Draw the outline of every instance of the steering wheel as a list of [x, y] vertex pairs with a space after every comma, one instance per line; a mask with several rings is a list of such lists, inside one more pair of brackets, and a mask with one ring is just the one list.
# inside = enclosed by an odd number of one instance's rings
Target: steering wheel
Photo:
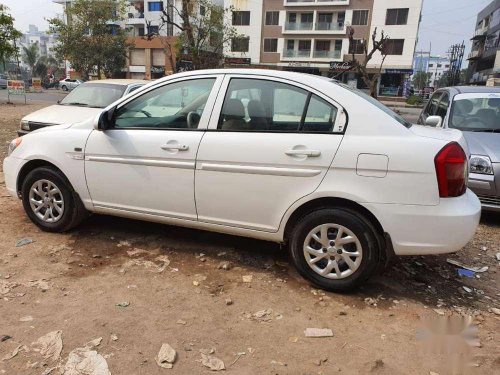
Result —
[[187, 114], [187, 124], [188, 128], [197, 128], [199, 123], [201, 119], [201, 116], [196, 112], [192, 111]]

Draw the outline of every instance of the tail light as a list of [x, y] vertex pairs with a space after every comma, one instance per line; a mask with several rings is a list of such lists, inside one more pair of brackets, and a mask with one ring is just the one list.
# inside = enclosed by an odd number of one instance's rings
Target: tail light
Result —
[[467, 158], [463, 149], [458, 143], [453, 142], [446, 145], [435, 157], [435, 165], [439, 190], [440, 197], [444, 198], [449, 197], [455, 197], [463, 195], [466, 191], [467, 169]]

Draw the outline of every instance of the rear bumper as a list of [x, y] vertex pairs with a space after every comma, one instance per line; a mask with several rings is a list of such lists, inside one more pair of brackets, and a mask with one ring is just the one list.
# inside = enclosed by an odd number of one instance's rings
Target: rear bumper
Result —
[[429, 255], [455, 252], [463, 248], [473, 237], [480, 220], [481, 206], [478, 197], [469, 189], [462, 197], [441, 199], [439, 205], [435, 206], [402, 205], [394, 204], [364, 204], [379, 220], [385, 232], [389, 233], [392, 240], [395, 255]]

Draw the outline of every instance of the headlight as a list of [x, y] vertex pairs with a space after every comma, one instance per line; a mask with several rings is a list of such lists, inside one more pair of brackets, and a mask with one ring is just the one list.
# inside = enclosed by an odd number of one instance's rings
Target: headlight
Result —
[[28, 131], [30, 130], [29, 123], [27, 120], [21, 120], [20, 125], [21, 129], [24, 130]]
[[20, 137], [15, 139], [9, 144], [8, 151], [8, 155], [11, 155], [14, 150], [21, 144], [22, 140], [22, 138]]
[[493, 169], [491, 161], [489, 157], [487, 156], [475, 155], [471, 155], [470, 160], [470, 172], [472, 173], [483, 174], [487, 174], [492, 175], [493, 173]]

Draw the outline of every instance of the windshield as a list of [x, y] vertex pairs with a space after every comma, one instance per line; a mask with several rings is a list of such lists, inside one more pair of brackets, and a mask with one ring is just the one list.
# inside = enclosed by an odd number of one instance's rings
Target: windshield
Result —
[[77, 87], [66, 96], [60, 103], [62, 105], [70, 105], [100, 108], [104, 108], [121, 98], [126, 89], [125, 85], [108, 84], [100, 83], [85, 83]]
[[372, 104], [382, 111], [390, 116], [395, 120], [404, 126], [410, 128], [412, 124], [396, 113], [387, 107], [376, 99], [368, 95], [360, 90], [356, 89], [337, 81], [333, 81], [337, 84], [345, 88], [359, 96]]
[[485, 132], [500, 132], [500, 94], [491, 93], [493, 94], [465, 94], [455, 96], [450, 115], [449, 127], [455, 128], [466, 131]]

